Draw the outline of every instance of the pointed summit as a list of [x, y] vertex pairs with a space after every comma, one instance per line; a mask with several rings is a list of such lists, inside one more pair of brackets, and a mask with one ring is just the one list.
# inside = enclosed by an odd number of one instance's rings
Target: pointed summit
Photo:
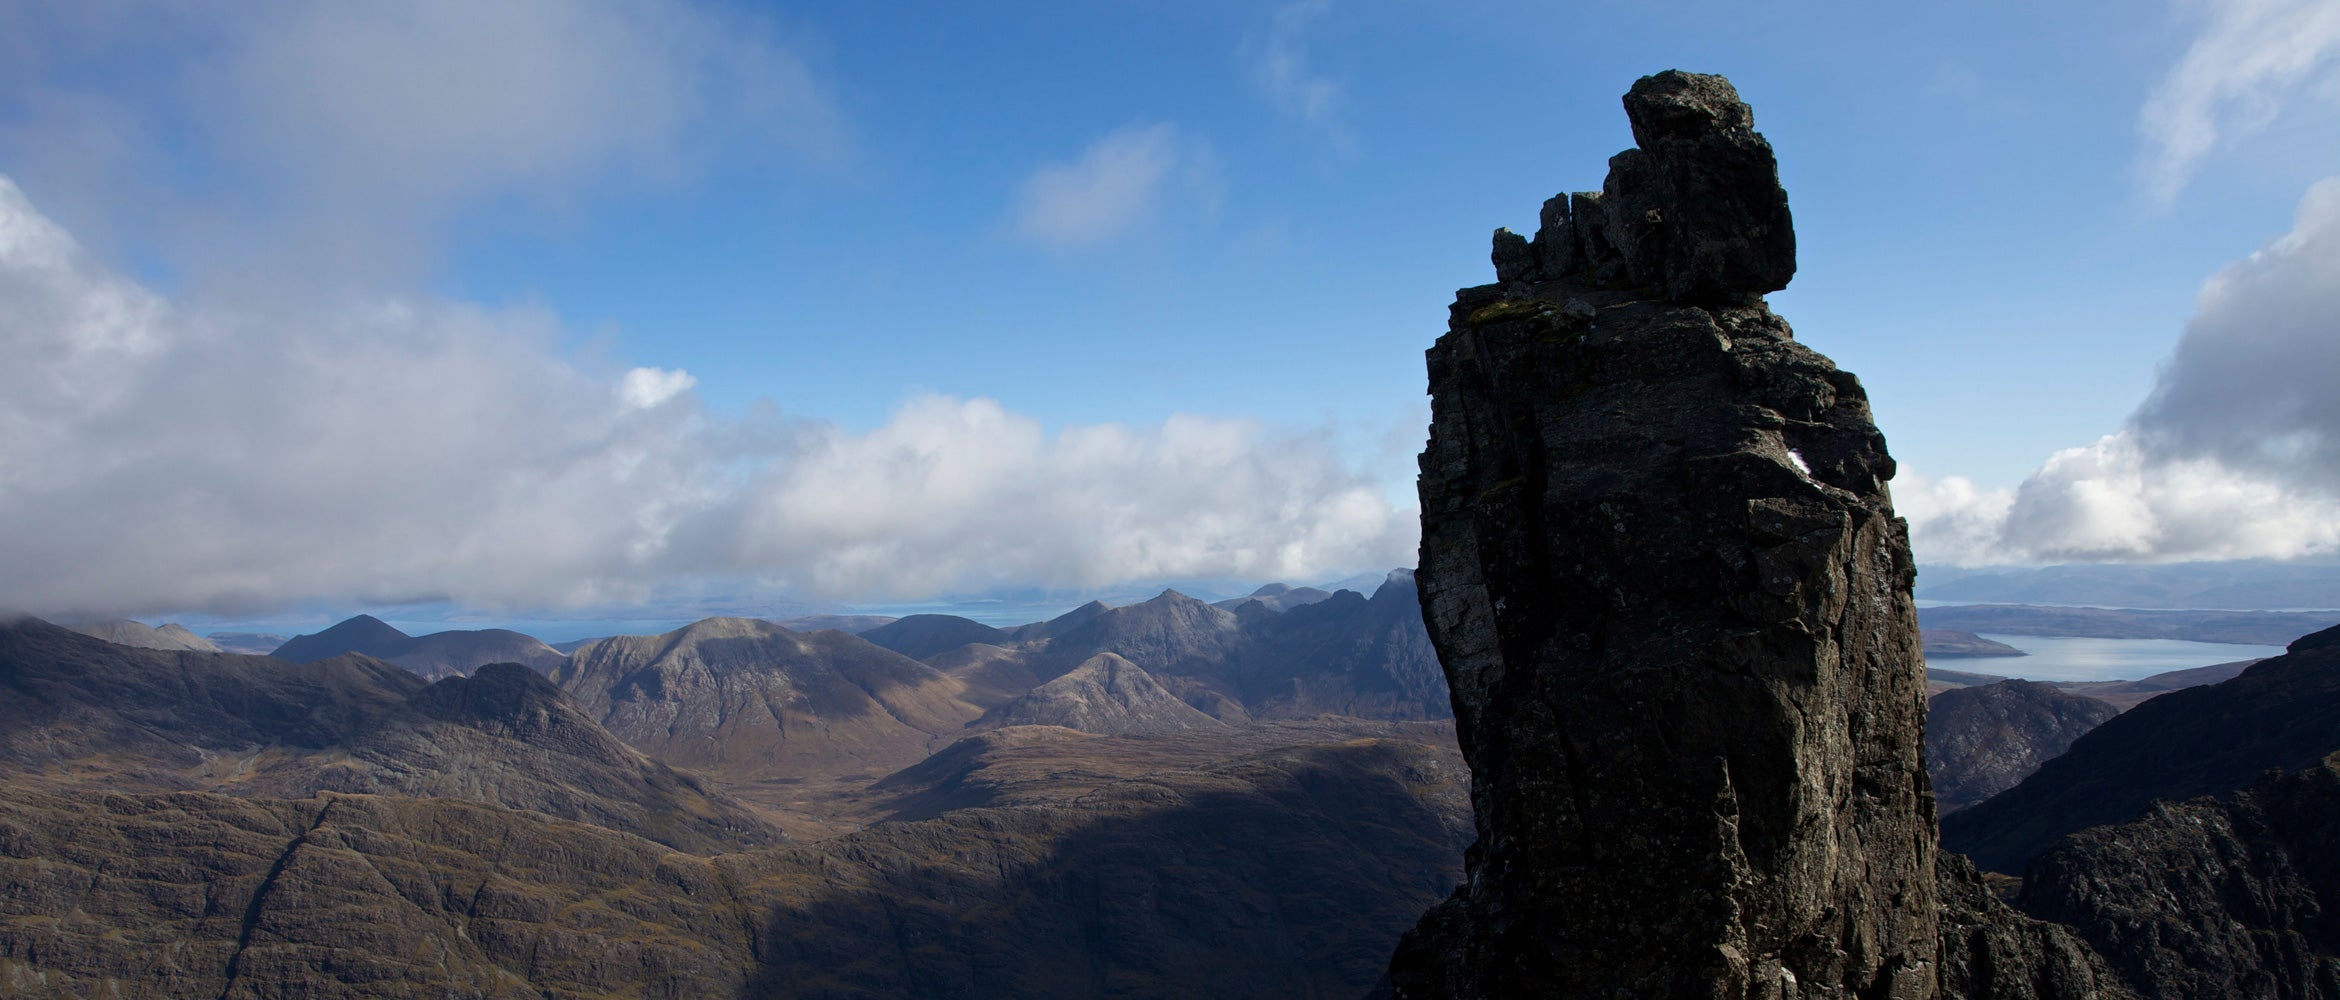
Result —
[[358, 614], [318, 633], [295, 636], [269, 655], [296, 663], [310, 663], [353, 652], [386, 660], [406, 651], [413, 639], [409, 635], [368, 614]]

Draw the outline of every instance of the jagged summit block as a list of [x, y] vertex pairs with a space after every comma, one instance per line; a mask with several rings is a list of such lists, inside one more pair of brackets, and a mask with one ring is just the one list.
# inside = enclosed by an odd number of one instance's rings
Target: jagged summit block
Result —
[[1434, 418], [1421, 465], [1423, 536], [1418, 584], [1428, 628], [1450, 680], [1462, 749], [1472, 766], [1479, 839], [1467, 857], [1468, 882], [1401, 944], [1391, 975], [1399, 997], [1921, 997], [1935, 995], [1938, 956], [1934, 821], [1921, 752], [1924, 696], [1906, 531], [1884, 487], [1894, 469], [1858, 381], [1800, 343], [1759, 298], [1792, 273], [1792, 235], [1767, 148], [1727, 80], [1670, 72], [1639, 81], [1625, 100], [1642, 148], [1620, 156], [1600, 197], [1577, 197], [1565, 220], [1548, 204], [1539, 240], [1569, 240], [1575, 270], [1520, 282], [1518, 246], [1497, 240], [1506, 282], [1460, 292], [1449, 330], [1427, 354]]
[[1792, 220], [1771, 147], [1753, 128], [1753, 114], [1726, 78], [1671, 70], [1638, 80], [1623, 100], [1637, 146], [1615, 156], [1602, 192], [1557, 196], [1544, 206], [1537, 237], [1531, 245], [1504, 230], [1496, 236], [1494, 252], [1499, 282], [1580, 277], [1595, 286], [1644, 288], [1676, 303], [1745, 304], [1787, 286], [1796, 269]]

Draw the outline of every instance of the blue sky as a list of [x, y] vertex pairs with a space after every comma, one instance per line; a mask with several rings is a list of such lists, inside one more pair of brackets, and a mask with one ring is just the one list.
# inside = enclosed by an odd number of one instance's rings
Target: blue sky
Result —
[[[21, 318], [0, 333], [30, 365], [7, 420], [29, 431], [0, 456], [0, 512], [12, 515], [0, 602], [46, 610], [253, 609], [313, 598], [556, 607], [726, 586], [866, 601], [1162, 577], [1319, 578], [1407, 560], [1412, 462], [1427, 415], [1421, 360], [1455, 287], [1488, 281], [1488, 231], [1530, 227], [1545, 196], [1599, 186], [1607, 157], [1631, 144], [1617, 98], [1637, 76], [1671, 66], [1730, 75], [1778, 152], [1799, 230], [1800, 274], [1772, 303], [1809, 343], [1862, 376], [1905, 476], [1896, 489], [1925, 558], [1966, 562], [2288, 556], [2329, 549], [2321, 414], [2276, 390], [2254, 414], [2223, 411], [2237, 375], [2191, 357], [2236, 358], [2238, 331], [2278, 330], [2256, 369], [2298, 375], [2300, 399], [2333, 375], [2331, 251], [2311, 187], [2340, 172], [2340, 19], [2329, 0], [1931, 5], [1212, 3], [797, 5], [698, 2], [349, 5], [281, 0], [232, 13], [172, 2], [0, 6], [0, 154], [18, 234], [0, 288]], [[2271, 317], [2197, 300], [2227, 272], [2296, 309]]]

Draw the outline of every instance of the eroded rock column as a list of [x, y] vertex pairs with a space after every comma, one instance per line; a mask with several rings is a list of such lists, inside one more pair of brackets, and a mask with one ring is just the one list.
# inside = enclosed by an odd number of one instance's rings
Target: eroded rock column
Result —
[[1602, 191], [1553, 198], [1533, 240], [1499, 231], [1493, 248], [1498, 282], [1459, 292], [1448, 331], [1428, 354], [1434, 423], [1420, 466], [1424, 532], [1418, 581], [1429, 630], [1450, 678], [1463, 751], [1472, 766], [1479, 838], [1468, 856], [1468, 882], [1403, 942], [1390, 973], [1399, 997], [1922, 997], [1935, 995], [1938, 920], [1933, 811], [1922, 762], [1923, 688], [1907, 537], [1884, 486], [1894, 470], [1857, 379], [1802, 345], [1761, 300], [1794, 274], [1794, 234], [1770, 149], [1726, 79], [1670, 71], [1638, 81], [1624, 100], [1638, 147], [1615, 157]]

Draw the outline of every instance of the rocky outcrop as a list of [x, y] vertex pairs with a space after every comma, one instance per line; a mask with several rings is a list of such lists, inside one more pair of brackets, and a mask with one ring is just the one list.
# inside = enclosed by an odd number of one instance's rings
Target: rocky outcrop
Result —
[[1970, 860], [1944, 851], [1936, 856], [1941, 899], [1940, 996], [1976, 1000], [2121, 1000], [2133, 994], [2116, 970], [2070, 927], [2022, 915], [1992, 893]]
[[1946, 691], [1931, 697], [1925, 734], [1928, 769], [1940, 811], [1945, 814], [1973, 805], [2013, 786], [2071, 746], [2078, 738], [2119, 713], [2115, 707], [2097, 699], [2070, 694], [2049, 685], [2023, 680], [2009, 680]]
[[1799, 343], [1759, 299], [1793, 274], [1793, 237], [1769, 149], [1726, 80], [1672, 71], [1638, 81], [1624, 100], [1640, 148], [1614, 157], [1603, 194], [1548, 202], [1535, 250], [1543, 281], [1526, 281], [1498, 239], [1498, 284], [1460, 292], [1448, 332], [1428, 353], [1434, 419], [1422, 466], [1423, 539], [1418, 584], [1429, 628], [1450, 681], [1463, 751], [1472, 764], [1479, 839], [1468, 856], [1469, 880], [1401, 946], [1390, 972], [1398, 996], [1821, 996], [1931, 993], [1939, 943], [1932, 818], [1921, 753], [1924, 695], [1906, 534], [1883, 485], [1894, 471], [1857, 380]]
[[1984, 869], [2015, 874], [2066, 835], [2089, 827], [2131, 821], [2156, 800], [2182, 801], [2205, 795], [2224, 795], [2254, 783], [2269, 769], [2292, 771], [2315, 767], [2340, 747], [2340, 626], [2293, 641], [2285, 655], [2263, 660], [2228, 681], [2161, 694], [2096, 727], [2011, 790], [1942, 819], [1943, 846], [1970, 855]]
[[2030, 866], [2018, 903], [2025, 911], [2073, 926], [2142, 991], [2170, 997], [2294, 1000], [2340, 996], [2340, 851], [2340, 753], [2309, 768], [2262, 782], [2223, 801], [2206, 797], [2183, 803], [2158, 802], [2133, 822], [2074, 834]]
[[1623, 100], [1639, 147], [1614, 157], [1604, 190], [1547, 201], [1535, 241], [1497, 233], [1496, 284], [1461, 290], [1428, 361], [1434, 418], [1421, 465], [1423, 536], [1418, 583], [1428, 629], [1450, 684], [1462, 750], [1472, 767], [1476, 832], [1463, 885], [1407, 935], [1389, 967], [1395, 997], [1590, 996], [1756, 998], [2066, 998], [2122, 996], [2119, 984], [2077, 938], [1992, 901], [1971, 868], [1938, 856], [1922, 744], [1926, 697], [1906, 529], [1884, 486], [1895, 472], [1858, 381], [1800, 343], [1760, 299], [1793, 275], [1793, 233], [1769, 148], [1725, 79], [1669, 71], [1637, 82]]

